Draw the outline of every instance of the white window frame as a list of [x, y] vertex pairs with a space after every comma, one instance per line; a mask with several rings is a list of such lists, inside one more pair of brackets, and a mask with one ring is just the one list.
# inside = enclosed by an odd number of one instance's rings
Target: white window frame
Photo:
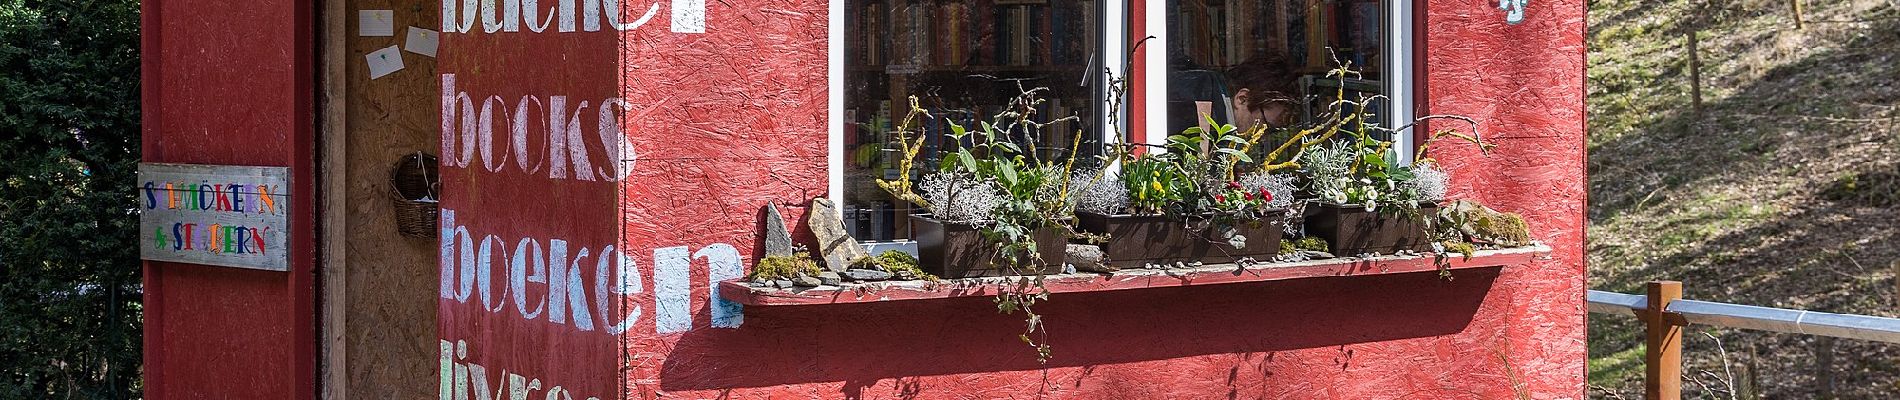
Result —
[[[1414, 80], [1414, 0], [1387, 0], [1391, 6], [1384, 10], [1386, 26], [1382, 46], [1389, 52], [1388, 65], [1383, 68], [1380, 81], [1387, 96], [1388, 110], [1384, 110], [1395, 128], [1408, 124], [1416, 118], [1415, 98], [1418, 85]], [[1145, 46], [1146, 54], [1143, 88], [1148, 118], [1144, 127], [1146, 143], [1153, 145], [1163, 145], [1168, 134], [1166, 124], [1167, 69], [1168, 42], [1167, 34], [1172, 31], [1166, 24], [1167, 0], [1136, 0], [1145, 2], [1146, 10], [1164, 10], [1160, 12], [1149, 12], [1145, 17], [1146, 27], [1162, 27], [1150, 30], [1147, 35], [1155, 37]], [[1408, 132], [1394, 132], [1394, 147], [1403, 150], [1398, 152], [1400, 165], [1410, 165], [1416, 149], [1415, 137]]]
[[[1145, 14], [1141, 16], [1151, 38], [1143, 45], [1144, 67], [1137, 87], [1129, 89], [1141, 91], [1146, 101], [1141, 112], [1148, 116], [1143, 127], [1145, 141], [1149, 144], [1164, 145], [1166, 137], [1166, 104], [1167, 86], [1168, 34], [1166, 0], [1104, 0], [1101, 32], [1104, 49], [1126, 49], [1130, 44], [1129, 4], [1136, 1], [1143, 2]], [[1383, 42], [1390, 56], [1380, 78], [1388, 97], [1390, 121], [1401, 127], [1416, 118], [1416, 91], [1414, 53], [1414, 0], [1387, 0], [1392, 6], [1385, 10], [1387, 23]], [[832, 0], [829, 4], [827, 52], [828, 77], [827, 132], [827, 166], [830, 198], [841, 214], [845, 205], [844, 93], [845, 89], [845, 0]], [[1128, 59], [1125, 51], [1103, 51], [1101, 59], [1106, 71], [1117, 76], [1124, 76]], [[1394, 132], [1400, 163], [1411, 164], [1416, 146], [1414, 135], [1407, 132]], [[1099, 113], [1098, 120], [1104, 146], [1119, 143], [1123, 140], [1109, 124], [1107, 113]], [[1124, 100], [1121, 124], [1127, 130], [1131, 107]], [[1099, 107], [1107, 108], [1109, 99], [1103, 96]], [[914, 253], [914, 246], [899, 245], [900, 249], [908, 249]]]
[[[832, 0], [829, 4], [827, 51], [828, 91], [827, 118], [827, 167], [829, 199], [836, 205], [841, 218], [845, 206], [845, 164], [844, 109], [845, 75], [847, 70], [845, 52], [845, 28], [846, 0]], [[1147, 0], [1103, 0], [1101, 42], [1106, 50], [1126, 48], [1129, 29], [1126, 16], [1128, 1], [1151, 1]], [[1101, 63], [1112, 75], [1122, 76], [1127, 59], [1123, 51], [1102, 51]], [[876, 252], [886, 248], [902, 250], [915, 254], [914, 241], [908, 239], [889, 242], [872, 242], [865, 245]], [[1121, 143], [1121, 138], [1115, 135], [1116, 130], [1109, 127], [1107, 113], [1099, 113], [1098, 120], [1103, 145]], [[1099, 92], [1101, 100], [1096, 106], [1106, 108], [1110, 101]], [[1126, 126], [1126, 119], [1120, 123]]]

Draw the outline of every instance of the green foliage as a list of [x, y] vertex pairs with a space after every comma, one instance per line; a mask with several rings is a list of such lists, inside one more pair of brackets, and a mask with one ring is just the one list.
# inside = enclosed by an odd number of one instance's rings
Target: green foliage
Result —
[[790, 256], [767, 256], [760, 260], [748, 276], [749, 279], [764, 279], [769, 280], [792, 279], [801, 274], [815, 276], [820, 273], [820, 269], [816, 261], [812, 259], [809, 252], [797, 252]]
[[1900, 205], [1900, 169], [1889, 171], [1866, 172], [1838, 177], [1822, 191], [1821, 197], [1828, 200], [1853, 205], [1872, 207], [1888, 207]]
[[0, 137], [0, 192], [7, 200], [0, 203], [0, 366], [0, 398], [75, 398], [120, 399], [140, 397], [140, 266], [136, 250], [136, 200], [132, 190], [139, 150], [139, 2], [118, 0], [39, 2], [0, 0]]
[[1165, 161], [1157, 158], [1141, 157], [1124, 163], [1120, 177], [1128, 191], [1129, 203], [1128, 209], [1131, 214], [1140, 215], [1156, 215], [1184, 212], [1178, 208], [1188, 193], [1193, 190], [1192, 183]]

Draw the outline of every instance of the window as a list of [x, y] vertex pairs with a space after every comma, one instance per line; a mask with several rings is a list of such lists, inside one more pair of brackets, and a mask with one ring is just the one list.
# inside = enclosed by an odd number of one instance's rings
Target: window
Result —
[[[1349, 96], [1384, 95], [1375, 105], [1374, 120], [1390, 127], [1412, 119], [1412, 0], [847, 0], [831, 2], [831, 96], [830, 191], [843, 210], [848, 230], [860, 240], [874, 242], [907, 239], [910, 205], [893, 199], [874, 183], [879, 178], [896, 178], [894, 140], [888, 133], [908, 109], [908, 98], [915, 95], [937, 118], [922, 125], [928, 141], [917, 165], [932, 166], [945, 149], [943, 117], [968, 125], [1019, 92], [1016, 85], [1049, 88], [1044, 116], [1078, 116], [1078, 121], [1052, 129], [1037, 145], [1045, 156], [1065, 154], [1077, 131], [1083, 136], [1082, 154], [1099, 154], [1107, 123], [1102, 75], [1103, 67], [1130, 78], [1130, 98], [1120, 120], [1130, 138], [1110, 138], [1159, 144], [1167, 135], [1200, 124], [1200, 114], [1245, 128], [1257, 122], [1282, 127], [1311, 121], [1342, 85]], [[1351, 62], [1362, 77], [1343, 80], [1326, 78], [1334, 58]], [[1143, 36], [1155, 36], [1142, 44], [1143, 54], [1123, 54]], [[1394, 137], [1400, 149], [1413, 148], [1411, 134]], [[1400, 151], [1400, 162], [1410, 162], [1411, 151]]]
[[[1314, 122], [1342, 87], [1347, 98], [1382, 95], [1387, 98], [1372, 103], [1371, 120], [1392, 128], [1395, 121], [1410, 121], [1409, 56], [1410, 1], [1386, 0], [1166, 0], [1166, 49], [1165, 118], [1161, 121], [1163, 134], [1148, 133], [1149, 141], [1191, 127], [1204, 125], [1203, 114], [1222, 124], [1232, 123], [1243, 130], [1260, 123], [1277, 128]], [[1335, 59], [1349, 64], [1363, 76], [1341, 79], [1326, 76], [1336, 66]], [[1401, 137], [1401, 148], [1409, 147], [1409, 138]]]
[[[833, 3], [833, 33], [833, 79], [843, 84], [833, 88], [832, 174], [848, 231], [862, 241], [900, 240], [909, 237], [907, 217], [914, 207], [890, 196], [874, 182], [908, 172], [915, 177], [931, 168], [955, 142], [946, 138], [949, 120], [974, 128], [977, 119], [993, 115], [1024, 89], [1044, 88], [1038, 121], [1074, 116], [1074, 121], [1051, 124], [1033, 144], [1036, 157], [1053, 158], [1067, 157], [1079, 133], [1084, 138], [1081, 154], [1095, 154], [1100, 145], [1101, 61], [1104, 37], [1104, 0], [849, 0]], [[936, 117], [913, 124], [922, 130], [925, 144], [912, 171], [899, 171], [896, 139], [889, 133], [904, 118], [913, 95]]]

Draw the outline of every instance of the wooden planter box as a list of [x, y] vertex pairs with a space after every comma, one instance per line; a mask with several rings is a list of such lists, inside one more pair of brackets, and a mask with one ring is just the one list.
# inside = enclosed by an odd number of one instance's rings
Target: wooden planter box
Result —
[[1176, 262], [1231, 263], [1243, 258], [1264, 260], [1277, 254], [1283, 234], [1284, 221], [1278, 217], [1240, 223], [1236, 228], [1246, 239], [1245, 248], [1236, 248], [1219, 238], [1209, 228], [1198, 231], [1191, 229], [1181, 220], [1166, 216], [1106, 215], [1078, 211], [1077, 224], [1083, 231], [1109, 235], [1108, 242], [1103, 245], [1108, 264], [1123, 268], [1138, 268], [1150, 263], [1171, 264]]
[[995, 244], [984, 238], [979, 228], [971, 224], [942, 222], [926, 215], [910, 215], [911, 221], [918, 247], [919, 267], [927, 273], [943, 278], [958, 278], [1028, 274], [1056, 274], [1061, 272], [1066, 254], [1067, 239], [1060, 228], [1045, 227], [1037, 230], [1033, 233], [1037, 246], [1036, 250], [1043, 260], [1042, 265], [1031, 267], [1023, 271], [1004, 271], [1005, 262], [998, 257]]
[[[1324, 239], [1331, 245], [1331, 253], [1340, 256], [1350, 256], [1367, 253], [1391, 254], [1401, 250], [1427, 252], [1431, 250], [1431, 242], [1426, 225], [1417, 217], [1397, 213], [1369, 212], [1362, 205], [1344, 205], [1325, 203], [1314, 203], [1309, 206], [1305, 224], [1307, 235]], [[1418, 211], [1423, 218], [1435, 218], [1438, 206], [1432, 203], [1421, 203]]]

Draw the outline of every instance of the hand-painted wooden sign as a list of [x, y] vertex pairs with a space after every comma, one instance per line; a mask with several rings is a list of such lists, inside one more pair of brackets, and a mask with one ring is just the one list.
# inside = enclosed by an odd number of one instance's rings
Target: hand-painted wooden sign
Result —
[[232, 166], [144, 163], [139, 165], [140, 228], [141, 258], [145, 260], [186, 263], [280, 271], [288, 270], [288, 253], [285, 248], [288, 230], [289, 189], [286, 167]]

